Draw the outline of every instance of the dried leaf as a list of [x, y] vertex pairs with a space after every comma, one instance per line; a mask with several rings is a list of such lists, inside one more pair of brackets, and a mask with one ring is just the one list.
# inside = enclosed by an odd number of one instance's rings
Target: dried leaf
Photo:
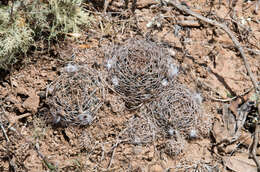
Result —
[[225, 128], [229, 134], [229, 136], [234, 136], [236, 132], [236, 120], [235, 116], [231, 113], [230, 113], [228, 105], [225, 105], [223, 109], [223, 120]]
[[235, 135], [236, 131], [236, 121], [234, 116], [230, 113], [229, 112], [228, 106], [226, 106], [223, 108], [223, 112], [222, 121], [219, 119], [214, 122], [213, 129], [213, 135], [217, 143], [218, 143], [224, 140], [228, 140], [231, 141], [232, 137]]
[[221, 124], [221, 123], [218, 119], [216, 122], [215, 120], [213, 127], [212, 132], [213, 130], [213, 135], [217, 143], [218, 143], [225, 139], [229, 137], [229, 134], [225, 127], [222, 125]]
[[21, 17], [20, 19], [19, 17], [18, 23], [18, 27], [23, 28], [21, 27], [25, 27], [26, 23], [26, 19]]
[[85, 49], [91, 48], [92, 47], [88, 44], [82, 44], [78, 46], [78, 48]]
[[244, 145], [248, 148], [252, 142], [252, 137], [250, 133], [245, 131], [243, 131], [242, 130], [241, 135], [239, 139], [239, 142]]
[[248, 158], [248, 154], [244, 153], [240, 153], [242, 154], [237, 154], [236, 156], [228, 157], [224, 157], [223, 160], [226, 166], [230, 169], [236, 172], [256, 172], [257, 170], [257, 168], [253, 160]]
[[229, 107], [229, 108], [235, 116], [237, 120], [239, 117], [238, 111], [237, 111], [240, 104], [247, 101], [248, 99], [248, 95], [246, 95], [242, 97], [238, 97], [235, 101], [231, 102], [230, 106]]
[[79, 33], [66, 33], [67, 35], [72, 37], [77, 38], [81, 37], [81, 34]]

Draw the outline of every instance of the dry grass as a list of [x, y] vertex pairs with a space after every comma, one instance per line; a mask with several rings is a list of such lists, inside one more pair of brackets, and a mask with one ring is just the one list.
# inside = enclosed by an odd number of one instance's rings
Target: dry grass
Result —
[[174, 168], [175, 171], [180, 172], [184, 171], [197, 172], [203, 172], [216, 171], [220, 171], [220, 169], [218, 165], [215, 165], [211, 162], [207, 162], [204, 160], [198, 160], [194, 161], [186, 159], [182, 159]]

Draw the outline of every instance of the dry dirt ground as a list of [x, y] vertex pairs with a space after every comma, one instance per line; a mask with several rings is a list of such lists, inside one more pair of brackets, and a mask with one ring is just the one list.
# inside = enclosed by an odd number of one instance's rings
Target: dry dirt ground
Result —
[[[134, 16], [130, 10], [124, 10], [124, 3], [120, 1], [113, 1], [108, 6], [106, 15], [102, 14], [102, 7], [94, 2], [85, 4], [87, 9], [95, 18], [93, 25], [78, 40], [71, 37], [64, 43], [57, 44], [48, 51], [36, 51], [20, 64], [15, 66], [10, 73], [2, 73], [0, 80], [0, 118], [1, 122], [0, 143], [0, 171], [149, 171], [153, 172], [168, 171], [244, 171], [243, 167], [252, 171], [257, 170], [254, 162], [248, 159], [248, 149], [251, 139], [249, 130], [243, 130], [246, 139], [219, 146], [215, 146], [221, 136], [226, 134], [224, 130], [218, 129], [214, 123], [221, 120], [224, 106], [237, 100], [231, 97], [242, 95], [252, 95], [254, 91], [244, 94], [252, 85], [242, 59], [228, 36], [223, 30], [199, 21], [195, 18], [185, 14], [170, 6], [160, 5], [156, 1], [144, 0], [138, 0]], [[130, 112], [121, 107], [124, 103], [114, 95], [112, 91], [108, 91], [104, 105], [99, 111], [97, 117], [89, 126], [83, 127], [74, 126], [62, 127], [53, 125], [49, 108], [46, 102], [46, 87], [62, 73], [64, 67], [69, 63], [86, 64], [98, 71], [104, 72], [104, 59], [101, 47], [112, 42], [119, 43], [130, 37], [147, 37], [172, 49], [176, 54], [175, 59], [179, 66], [179, 80], [190, 89], [200, 94], [203, 99], [202, 106], [204, 113], [209, 114], [212, 120], [214, 130], [210, 127], [208, 136], [187, 140], [185, 146], [178, 155], [170, 156], [164, 148], [165, 140], [161, 139], [157, 143], [141, 144], [121, 143], [117, 141], [119, 134], [126, 128], [129, 120], [138, 112]], [[260, 11], [254, 13], [256, 1], [236, 1], [233, 7], [229, 7], [228, 1], [216, 1], [194, 0], [183, 3], [191, 9], [209, 18], [226, 23], [240, 42], [246, 53], [252, 71], [257, 81], [260, 81]], [[182, 21], [194, 21], [186, 24]], [[249, 142], [245, 145], [245, 140]]]

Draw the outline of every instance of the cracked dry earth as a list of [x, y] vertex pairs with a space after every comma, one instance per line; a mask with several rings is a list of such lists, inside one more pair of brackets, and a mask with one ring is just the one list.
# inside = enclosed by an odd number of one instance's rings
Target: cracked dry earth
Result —
[[[194, 18], [176, 10], [169, 6], [155, 7], [156, 3], [148, 0], [139, 0], [137, 4], [137, 8], [135, 12], [136, 19], [128, 13], [122, 10], [124, 5], [121, 1], [116, 1], [108, 5], [107, 12], [118, 12], [122, 16], [103, 17], [99, 14], [93, 14], [98, 23], [102, 23], [104, 29], [94, 24], [92, 29], [86, 31], [88, 37], [75, 41], [69, 40], [62, 45], [52, 47], [52, 53], [36, 52], [19, 65], [15, 66], [11, 73], [2, 73], [0, 80], [0, 121], [5, 131], [0, 133], [0, 171], [149, 171], [153, 172], [168, 171], [225, 171], [242, 171], [249, 170], [254, 171], [256, 167], [253, 161], [248, 159], [248, 146], [252, 140], [250, 131], [244, 130], [242, 141], [231, 144], [213, 148], [223, 133], [229, 131], [217, 126], [222, 124], [214, 124], [222, 120], [222, 110], [225, 105], [231, 104], [230, 97], [241, 95], [251, 88], [252, 84], [248, 76], [243, 62], [230, 39], [221, 29], [199, 22]], [[104, 105], [99, 111], [98, 116], [89, 126], [83, 127], [72, 126], [64, 127], [57, 127], [52, 124], [49, 108], [45, 103], [47, 86], [59, 76], [66, 65], [71, 62], [88, 65], [93, 68], [102, 72], [104, 59], [98, 52], [102, 51], [101, 46], [113, 42], [121, 43], [127, 38], [141, 35], [150, 36], [154, 41], [163, 43], [173, 50], [180, 69], [178, 79], [191, 90], [200, 94], [202, 98], [202, 109], [211, 116], [214, 130], [206, 137], [188, 140], [181, 152], [175, 156], [169, 156], [163, 149], [166, 142], [162, 137], [157, 143], [145, 144], [117, 143], [118, 136], [127, 126], [130, 119], [136, 114], [125, 109], [124, 102], [110, 90], [107, 93]], [[219, 21], [225, 21], [238, 38], [246, 52], [251, 69], [257, 81], [260, 81], [260, 45], [259, 14], [253, 13], [255, 1], [249, 2], [238, 1], [234, 8], [230, 10], [226, 1], [216, 2], [212, 8], [206, 0], [192, 1], [186, 2], [190, 9]], [[161, 25], [158, 29], [150, 28], [146, 25], [155, 18]], [[177, 24], [183, 20], [193, 20], [197, 22], [195, 26]], [[95, 6], [91, 2], [88, 7], [93, 10]], [[246, 94], [249, 98], [253, 93], [252, 91]], [[71, 59], [73, 52], [76, 58]]]

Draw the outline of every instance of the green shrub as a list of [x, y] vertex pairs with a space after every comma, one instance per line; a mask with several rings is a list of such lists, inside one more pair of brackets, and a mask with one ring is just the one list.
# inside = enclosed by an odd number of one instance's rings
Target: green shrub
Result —
[[29, 0], [20, 1], [16, 1], [8, 6], [0, 6], [0, 68], [7, 68], [8, 65], [16, 62], [17, 57], [21, 54], [26, 54], [31, 45], [34, 45], [35, 40], [39, 40], [39, 39], [48, 41], [50, 44], [50, 40], [57, 40], [60, 35], [64, 36], [68, 33], [79, 33], [82, 29], [90, 26], [92, 19], [87, 12], [85, 12], [81, 5], [83, 0], [48, 0], [50, 1], [36, 0], [33, 1]]
[[0, 8], [0, 68], [7, 68], [7, 65], [15, 62], [17, 54], [23, 53], [27, 53], [28, 49], [33, 42], [33, 30], [25, 23], [24, 18], [23, 18], [21, 13], [15, 12], [13, 14], [11, 20], [11, 15], [9, 14], [10, 8]]

